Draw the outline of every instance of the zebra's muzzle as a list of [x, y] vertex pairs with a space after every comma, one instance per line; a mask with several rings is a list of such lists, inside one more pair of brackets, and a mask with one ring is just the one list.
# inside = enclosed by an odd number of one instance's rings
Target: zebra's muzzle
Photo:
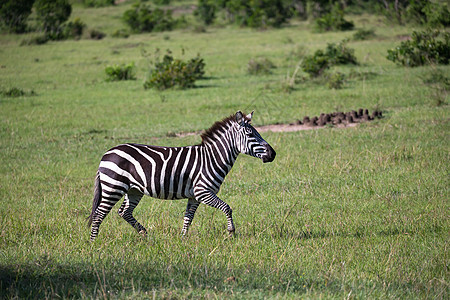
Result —
[[271, 162], [275, 159], [276, 153], [274, 149], [268, 144], [266, 145], [265, 146], [266, 149], [265, 154], [261, 158], [263, 162], [264, 163]]

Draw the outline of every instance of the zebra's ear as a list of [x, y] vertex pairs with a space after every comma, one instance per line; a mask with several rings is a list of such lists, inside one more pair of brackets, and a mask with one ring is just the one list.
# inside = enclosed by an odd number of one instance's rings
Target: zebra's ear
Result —
[[251, 113], [246, 116], [246, 117], [249, 121], [250, 122], [251, 122], [254, 111], [251, 112]]
[[241, 111], [238, 111], [235, 116], [236, 120], [237, 123], [242, 126], [244, 123], [244, 117]]

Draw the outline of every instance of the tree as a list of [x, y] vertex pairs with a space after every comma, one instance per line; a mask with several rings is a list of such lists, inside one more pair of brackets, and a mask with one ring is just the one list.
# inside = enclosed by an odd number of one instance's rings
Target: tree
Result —
[[32, 7], [35, 0], [0, 0], [0, 22], [11, 32], [17, 33], [21, 33], [25, 32], [26, 28], [26, 22], [28, 17], [31, 13]]
[[229, 20], [237, 23], [242, 26], [255, 27], [253, 28], [262, 27], [269, 27], [267, 26], [279, 27], [290, 19], [293, 14], [293, 6], [296, 2], [284, 0], [223, 0], [216, 2], [218, 7], [224, 8]]
[[212, 24], [215, 18], [216, 8], [216, 6], [213, 1], [209, 0], [199, 0], [197, 8], [194, 12], [194, 16], [195, 14], [205, 25], [209, 25]]
[[42, 30], [50, 37], [56, 39], [61, 35], [62, 27], [61, 25], [68, 19], [72, 11], [72, 8], [70, 4], [67, 0], [36, 0], [35, 5], [37, 20], [40, 25]]

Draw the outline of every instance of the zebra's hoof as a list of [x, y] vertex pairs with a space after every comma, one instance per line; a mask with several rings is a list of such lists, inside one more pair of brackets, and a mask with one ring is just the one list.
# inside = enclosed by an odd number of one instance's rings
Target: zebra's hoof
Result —
[[230, 237], [234, 237], [236, 235], [235, 231], [234, 227], [233, 229], [230, 230], [229, 228], [228, 233]]
[[146, 238], [147, 236], [147, 232], [148, 231], [143, 230], [139, 231], [139, 233], [142, 237]]

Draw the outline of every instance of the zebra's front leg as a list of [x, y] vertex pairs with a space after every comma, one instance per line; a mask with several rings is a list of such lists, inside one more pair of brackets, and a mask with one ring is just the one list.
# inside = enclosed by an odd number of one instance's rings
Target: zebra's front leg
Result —
[[235, 228], [232, 216], [232, 210], [230, 206], [219, 198], [217, 195], [212, 192], [207, 190], [202, 190], [204, 191], [198, 192], [196, 194], [196, 199], [200, 202], [223, 211], [226, 216], [227, 220], [227, 228], [230, 235], [234, 234], [235, 232]]
[[184, 237], [187, 233], [190, 225], [191, 224], [195, 214], [196, 210], [198, 207], [200, 203], [193, 198], [189, 198], [188, 201], [186, 210], [184, 218], [184, 222], [182, 230], [182, 234]]

